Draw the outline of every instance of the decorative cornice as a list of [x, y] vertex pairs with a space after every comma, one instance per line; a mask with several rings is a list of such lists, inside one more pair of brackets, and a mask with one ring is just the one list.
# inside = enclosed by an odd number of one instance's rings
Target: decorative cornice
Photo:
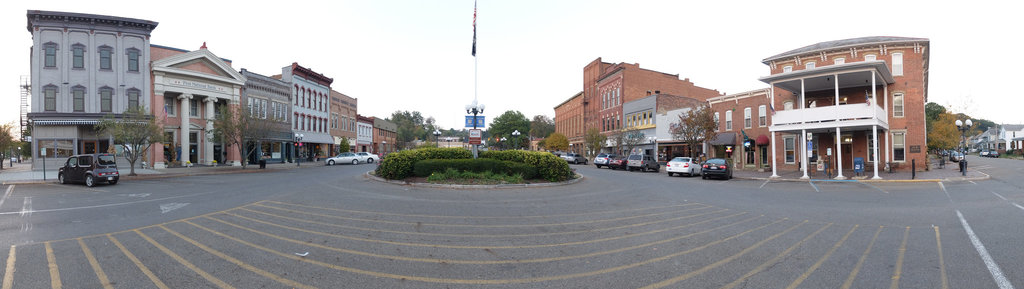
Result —
[[32, 33], [34, 26], [45, 26], [64, 27], [75, 26], [86, 27], [90, 29], [99, 27], [115, 31], [130, 30], [134, 30], [148, 37], [152, 31], [157, 27], [158, 22], [148, 20], [91, 14], [50, 11], [35, 10], [27, 10], [27, 29]]

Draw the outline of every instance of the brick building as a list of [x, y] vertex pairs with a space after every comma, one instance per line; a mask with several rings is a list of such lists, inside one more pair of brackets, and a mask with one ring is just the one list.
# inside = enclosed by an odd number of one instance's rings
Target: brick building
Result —
[[583, 92], [579, 92], [565, 101], [554, 107], [555, 111], [554, 124], [555, 122], [555, 132], [563, 135], [567, 137], [570, 145], [569, 151], [579, 153], [583, 151], [584, 120], [583, 101]]
[[[356, 99], [331, 89], [330, 96], [331, 100], [330, 109], [331, 113], [330, 118], [330, 133], [335, 143], [330, 147], [331, 155], [335, 155], [341, 152], [346, 152], [353, 151], [356, 145], [357, 133], [356, 117], [357, 115], [357, 99]], [[343, 139], [348, 141], [348, 147], [340, 147]]]
[[714, 114], [718, 126], [716, 139], [706, 142], [705, 156], [709, 157], [732, 158], [738, 169], [750, 170], [755, 169], [762, 169], [771, 164], [769, 157], [771, 153], [770, 133], [769, 126], [772, 122], [771, 108], [768, 106], [770, 89], [759, 89], [750, 91], [711, 98], [707, 101]]
[[[770, 85], [770, 102], [777, 111], [770, 122], [771, 146], [776, 148], [773, 152], [773, 176], [780, 170], [802, 170], [805, 176], [820, 163], [847, 170], [851, 169], [855, 157], [865, 160], [865, 172], [878, 178], [877, 172], [888, 165], [898, 170], [909, 170], [914, 162], [920, 171], [927, 166], [926, 147], [925, 105], [927, 101], [929, 60], [929, 40], [925, 38], [887, 37], [862, 37], [814, 44], [765, 58], [762, 62], [770, 67], [770, 75], [759, 79]], [[846, 177], [840, 169], [837, 178], [842, 179]]]
[[372, 152], [381, 156], [382, 158], [388, 154], [397, 150], [397, 126], [395, 123], [382, 118], [372, 117], [373, 121], [373, 137]]

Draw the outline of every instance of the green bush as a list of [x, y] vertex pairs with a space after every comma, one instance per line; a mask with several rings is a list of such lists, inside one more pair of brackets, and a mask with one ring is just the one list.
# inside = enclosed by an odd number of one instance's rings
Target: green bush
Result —
[[467, 149], [461, 148], [424, 148], [422, 149], [408, 150], [390, 153], [381, 161], [375, 172], [377, 176], [388, 179], [403, 179], [413, 174], [413, 167], [416, 162], [428, 159], [472, 159], [472, 152]]
[[444, 172], [449, 169], [453, 169], [459, 171], [464, 171], [480, 173], [486, 172], [499, 173], [503, 173], [507, 175], [520, 175], [524, 179], [532, 179], [536, 177], [538, 169], [527, 164], [509, 161], [504, 161], [487, 158], [480, 158], [478, 159], [430, 159], [418, 161], [414, 164], [413, 175], [420, 177], [427, 177], [436, 172]]
[[455, 180], [467, 181], [475, 183], [515, 183], [513, 184], [523, 183], [524, 179], [521, 175], [517, 174], [509, 175], [502, 173], [493, 173], [489, 171], [479, 173], [475, 172], [459, 171], [452, 168], [445, 169], [447, 170], [432, 173], [427, 177], [427, 181], [433, 183], [438, 183], [447, 182]]
[[506, 151], [487, 151], [481, 152], [480, 157], [505, 161], [509, 161], [527, 164], [537, 169], [538, 176], [549, 181], [564, 181], [574, 177], [574, 173], [569, 167], [568, 163], [560, 158], [548, 152], [542, 152], [518, 150], [508, 150]]

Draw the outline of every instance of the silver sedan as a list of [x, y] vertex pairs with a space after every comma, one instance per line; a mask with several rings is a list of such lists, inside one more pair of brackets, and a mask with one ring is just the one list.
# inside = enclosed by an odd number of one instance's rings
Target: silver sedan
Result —
[[336, 156], [325, 159], [325, 165], [332, 166], [330, 165], [350, 163], [355, 165], [360, 163], [360, 156], [350, 152], [342, 153]]

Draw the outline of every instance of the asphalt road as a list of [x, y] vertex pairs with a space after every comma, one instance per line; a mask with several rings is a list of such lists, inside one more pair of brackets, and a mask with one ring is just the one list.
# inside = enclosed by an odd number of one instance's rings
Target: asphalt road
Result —
[[721, 181], [668, 176], [664, 173], [627, 172], [573, 165], [586, 178], [575, 185], [526, 189], [456, 190], [411, 187], [375, 182], [362, 176], [372, 165], [304, 166], [300, 169], [253, 174], [197, 176], [180, 179], [122, 180], [118, 185], [89, 188], [77, 185], [16, 185], [0, 204], [0, 264], [3, 289], [12, 288], [517, 288], [1010, 288], [1024, 285], [1024, 250], [1019, 250], [1024, 231], [1024, 161], [970, 158], [972, 166], [993, 176], [991, 180], [975, 182], [903, 183]]

